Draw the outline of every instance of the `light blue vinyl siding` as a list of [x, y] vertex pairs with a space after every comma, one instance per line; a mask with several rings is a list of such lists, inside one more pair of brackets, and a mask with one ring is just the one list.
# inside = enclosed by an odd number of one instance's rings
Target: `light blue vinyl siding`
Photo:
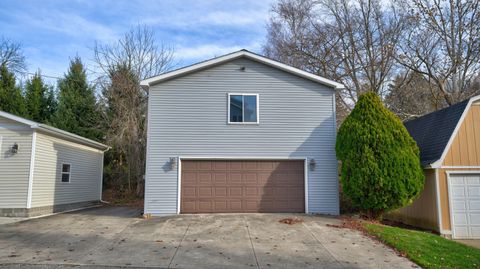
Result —
[[[146, 181], [145, 212], [154, 215], [176, 214], [178, 197], [178, 169], [169, 170], [169, 157], [195, 157], [282, 158], [315, 158], [316, 166], [314, 171], [308, 171], [308, 207], [310, 213], [339, 214], [337, 163], [334, 149], [336, 132], [334, 111], [335, 97], [333, 89], [311, 81], [248, 59], [242, 58], [151, 86], [149, 94], [149, 116]], [[228, 124], [228, 93], [259, 94], [259, 124]], [[240, 67], [246, 67], [245, 71], [241, 71]]]

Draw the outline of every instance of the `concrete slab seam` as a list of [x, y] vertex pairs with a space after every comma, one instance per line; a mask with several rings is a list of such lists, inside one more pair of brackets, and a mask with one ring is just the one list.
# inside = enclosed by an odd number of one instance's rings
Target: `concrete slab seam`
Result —
[[323, 247], [336, 262], [344, 268], [346, 267], [331, 253], [331, 252], [315, 235], [308, 226], [304, 223], [301, 224], [309, 231], [309, 232], [314, 239]]
[[178, 246], [175, 251], [173, 256], [172, 257], [168, 266], [168, 268], [172, 268], [171, 266], [177, 253], [180, 248], [182, 244], [182, 243], [186, 237], [187, 234], [191, 224], [188, 224], [188, 225], [182, 238], [180, 241]]
[[249, 238], [249, 240], [251, 244], [252, 249], [256, 263], [257, 267], [257, 269], [261, 269], [260, 268], [258, 260], [253, 243], [250, 232], [248, 223], [247, 222], [245, 218], [245, 216], [243, 216], [243, 218], [245, 225]]

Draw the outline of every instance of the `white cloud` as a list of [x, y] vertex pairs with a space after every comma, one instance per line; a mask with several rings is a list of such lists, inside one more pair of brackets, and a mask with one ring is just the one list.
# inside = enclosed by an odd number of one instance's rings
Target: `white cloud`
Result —
[[109, 42], [117, 39], [118, 35], [113, 26], [103, 24], [89, 18], [86, 18], [79, 15], [73, 10], [66, 11], [61, 9], [53, 10], [43, 8], [39, 8], [34, 10], [28, 9], [15, 12], [11, 14], [13, 18], [24, 25], [28, 25], [29, 29], [39, 29], [40, 31], [53, 32], [57, 32], [67, 36], [84, 39], [87, 38], [93, 38], [100, 41]]

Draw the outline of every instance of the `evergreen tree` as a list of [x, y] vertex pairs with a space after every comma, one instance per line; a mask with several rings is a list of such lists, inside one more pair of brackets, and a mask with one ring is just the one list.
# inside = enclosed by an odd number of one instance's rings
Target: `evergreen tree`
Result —
[[94, 90], [88, 83], [85, 69], [79, 57], [77, 57], [72, 60], [67, 74], [58, 83], [59, 94], [58, 99], [58, 106], [51, 123], [56, 127], [91, 139], [98, 140], [102, 138], [102, 133], [98, 130], [97, 126], [99, 119], [99, 114], [97, 110], [97, 105]]
[[16, 85], [15, 75], [7, 69], [6, 65], [2, 65], [0, 68], [0, 110], [23, 117], [25, 114], [25, 104], [24, 99], [22, 95], [21, 89]]
[[382, 213], [408, 205], [420, 194], [424, 184], [424, 176], [419, 157], [419, 150], [415, 142], [401, 122], [393, 113], [384, 107], [379, 97], [372, 92], [361, 95], [355, 107], [339, 129], [336, 146], [337, 157], [342, 161], [341, 178], [343, 191], [351, 200], [357, 206], [370, 218], [380, 217]]
[[25, 102], [27, 112], [27, 116], [32, 120], [40, 122], [45, 123], [50, 120], [55, 110], [56, 106], [56, 102], [53, 90], [52, 88], [45, 84], [41, 77], [38, 71], [31, 80], [27, 80], [25, 88]]

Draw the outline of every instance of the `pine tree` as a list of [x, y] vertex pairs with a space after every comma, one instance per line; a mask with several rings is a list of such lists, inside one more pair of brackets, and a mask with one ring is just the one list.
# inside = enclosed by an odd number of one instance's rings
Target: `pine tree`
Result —
[[99, 116], [94, 90], [89, 84], [87, 80], [86, 71], [79, 57], [77, 57], [72, 60], [67, 74], [58, 83], [59, 94], [58, 99], [58, 106], [51, 123], [56, 127], [91, 139], [97, 140], [101, 139], [102, 133], [97, 128]]
[[22, 95], [21, 89], [16, 85], [15, 75], [7, 69], [6, 65], [2, 65], [0, 68], [0, 110], [23, 117], [26, 114], [24, 98]]
[[384, 107], [379, 97], [373, 91], [360, 96], [355, 107], [339, 129], [336, 146], [337, 157], [342, 161], [341, 178], [343, 191], [351, 200], [356, 205], [370, 218], [379, 218], [382, 213], [408, 205], [420, 194], [424, 184], [424, 176], [419, 157], [419, 150], [415, 142], [401, 122], [393, 113]]
[[45, 123], [49, 121], [53, 114], [55, 110], [56, 106], [56, 102], [54, 94], [53, 89], [44, 83], [39, 72], [34, 75], [34, 77], [26, 82], [25, 91], [25, 100], [26, 104], [27, 117], [35, 121]]

